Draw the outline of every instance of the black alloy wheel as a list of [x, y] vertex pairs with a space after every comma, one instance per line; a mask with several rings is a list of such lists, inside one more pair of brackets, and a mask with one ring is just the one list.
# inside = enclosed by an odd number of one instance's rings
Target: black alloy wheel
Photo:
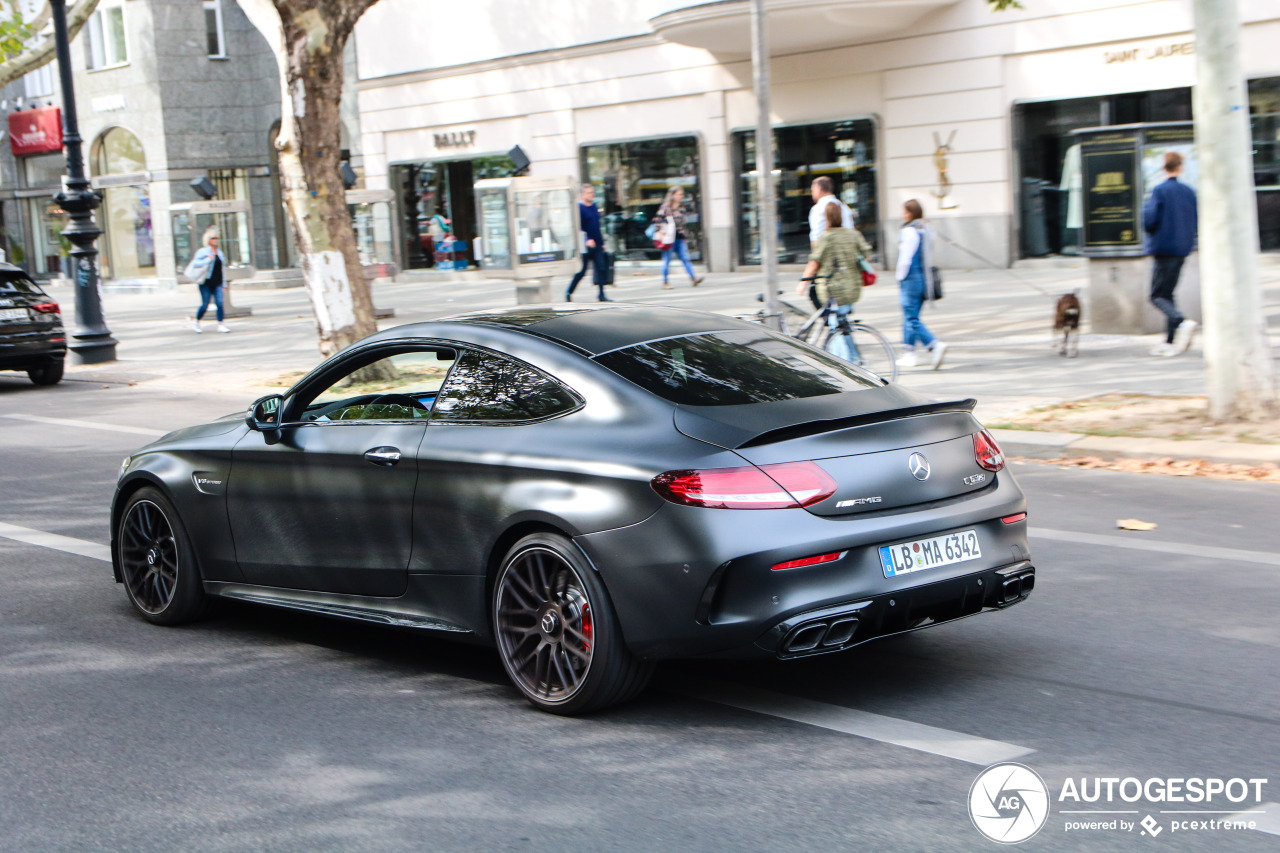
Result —
[[38, 367], [28, 368], [27, 373], [30, 381], [38, 386], [47, 386], [56, 384], [63, 378], [64, 370], [64, 359], [53, 359]]
[[117, 536], [117, 558], [121, 576], [131, 603], [144, 619], [157, 624], [174, 625], [195, 619], [202, 613], [205, 599], [191, 548], [172, 504], [155, 488], [145, 487], [131, 497], [122, 514]]
[[634, 658], [625, 646], [603, 584], [575, 546], [564, 537], [556, 534], [535, 534], [522, 539], [510, 550], [495, 583], [493, 621], [500, 657], [510, 679], [535, 707], [558, 714], [584, 713], [623, 702], [642, 690], [651, 675], [652, 664]]

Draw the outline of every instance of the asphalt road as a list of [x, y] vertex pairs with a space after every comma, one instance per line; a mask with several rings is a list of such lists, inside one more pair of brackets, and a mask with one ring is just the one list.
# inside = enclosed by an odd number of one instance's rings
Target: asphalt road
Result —
[[[413, 633], [242, 606], [225, 606], [193, 628], [159, 629], [136, 619], [103, 560], [20, 540], [34, 530], [105, 546], [109, 502], [121, 457], [149, 440], [140, 430], [167, 430], [243, 407], [244, 399], [79, 382], [38, 390], [16, 375], [0, 375], [0, 646], [0, 851], [349, 850], [713, 851], [996, 850], [968, 817], [969, 788], [991, 755], [1010, 751], [1047, 782], [1052, 812], [1026, 850], [1280, 850], [1280, 622], [1280, 535], [1276, 486], [1016, 465], [1012, 469], [1029, 495], [1038, 589], [1023, 605], [835, 655], [791, 664], [688, 662], [662, 664], [653, 687], [634, 704], [590, 718], [562, 719], [535, 712], [508, 686], [494, 653]], [[1065, 779], [1262, 778], [1261, 802], [1193, 804], [1059, 802]], [[1218, 819], [1256, 806], [1258, 830], [1176, 830], [1171, 820]], [[1160, 835], [1109, 829], [1066, 831], [1068, 820], [1140, 820], [1151, 815]], [[1160, 524], [1148, 533], [1120, 533], [1114, 520], [1133, 516]], [[950, 756], [975, 737], [987, 739], [968, 760]], [[1081, 816], [1063, 811], [1105, 809], [1126, 814]], [[1172, 809], [1222, 813], [1173, 816]]]

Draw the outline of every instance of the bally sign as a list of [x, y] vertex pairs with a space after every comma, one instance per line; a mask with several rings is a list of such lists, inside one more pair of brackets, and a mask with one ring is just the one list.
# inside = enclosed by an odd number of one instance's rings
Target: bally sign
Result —
[[61, 151], [63, 143], [60, 108], [51, 106], [10, 113], [8, 119], [12, 153], [16, 156], [28, 155]]

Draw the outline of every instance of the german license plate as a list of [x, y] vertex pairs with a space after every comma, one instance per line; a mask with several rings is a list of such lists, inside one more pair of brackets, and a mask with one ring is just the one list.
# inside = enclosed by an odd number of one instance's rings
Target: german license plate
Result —
[[879, 549], [883, 570], [886, 577], [893, 577], [908, 573], [935, 568], [980, 558], [981, 554], [975, 530], [970, 529], [946, 535], [883, 546]]
[[0, 308], [0, 321], [24, 321], [29, 319], [27, 308]]

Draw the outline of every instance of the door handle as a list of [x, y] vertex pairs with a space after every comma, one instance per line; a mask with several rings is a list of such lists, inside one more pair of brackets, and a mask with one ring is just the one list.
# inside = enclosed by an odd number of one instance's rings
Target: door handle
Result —
[[391, 467], [397, 464], [401, 458], [401, 452], [397, 447], [384, 446], [370, 449], [364, 453], [364, 458], [373, 464], [385, 467]]

